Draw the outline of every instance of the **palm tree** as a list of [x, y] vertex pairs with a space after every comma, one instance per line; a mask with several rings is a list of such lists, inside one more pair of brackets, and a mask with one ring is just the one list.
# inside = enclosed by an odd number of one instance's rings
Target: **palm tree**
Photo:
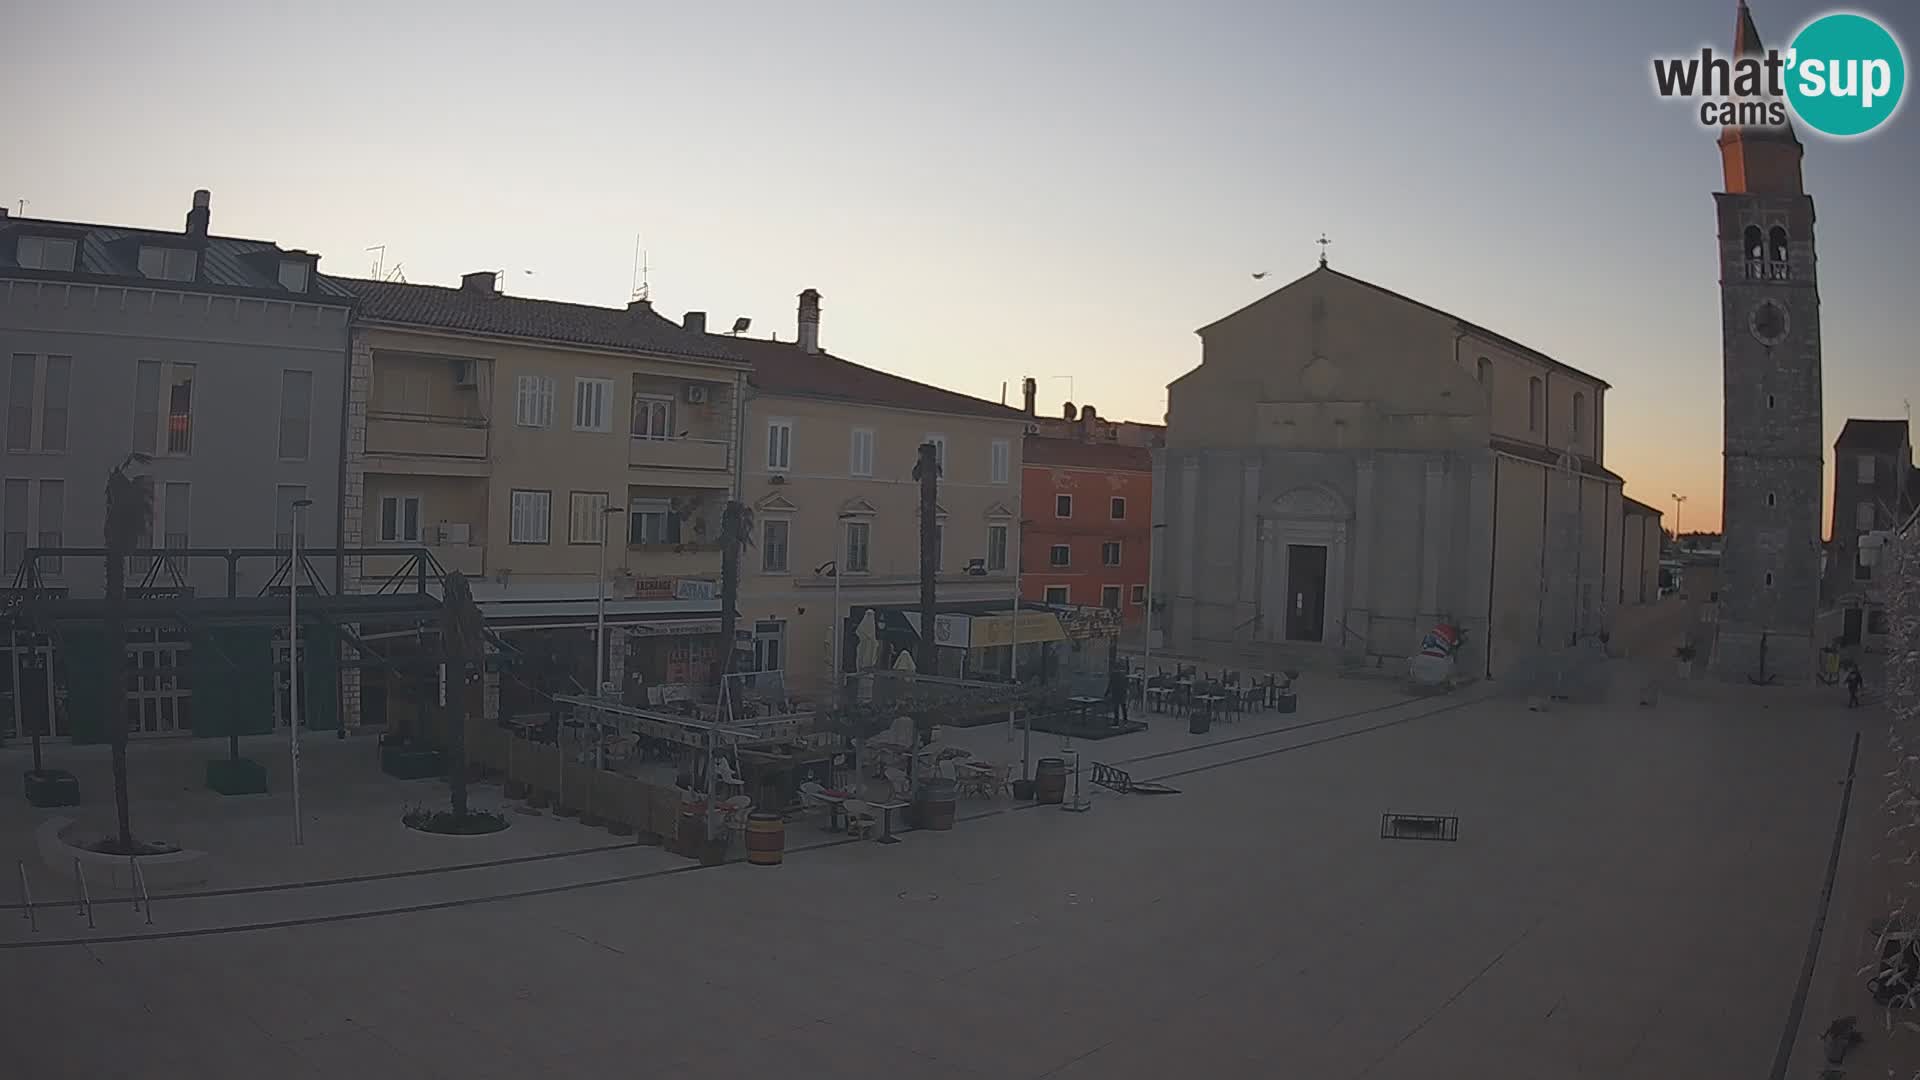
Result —
[[716, 668], [716, 681], [719, 686], [725, 687], [725, 678], [732, 670], [734, 658], [740, 566], [740, 554], [743, 548], [753, 546], [754, 511], [739, 502], [730, 500], [723, 511], [721, 537], [722, 550], [720, 631], [722, 654]]
[[130, 821], [127, 764], [126, 610], [125, 573], [129, 556], [150, 529], [152, 517], [152, 489], [126, 473], [129, 465], [149, 463], [150, 456], [135, 451], [110, 471], [106, 491], [105, 544], [107, 548], [104, 632], [107, 656], [108, 710], [103, 727], [109, 734], [120, 853], [131, 854], [135, 851]]
[[464, 820], [468, 813], [467, 764], [465, 735], [467, 673], [474, 658], [483, 655], [483, 619], [463, 574], [454, 570], [446, 576], [443, 584], [442, 643], [445, 657], [448, 734], [447, 753], [452, 812], [456, 820]]

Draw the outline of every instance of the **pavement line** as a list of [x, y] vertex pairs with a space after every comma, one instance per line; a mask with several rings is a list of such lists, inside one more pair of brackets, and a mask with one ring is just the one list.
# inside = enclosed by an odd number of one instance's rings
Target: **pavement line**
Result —
[[[1148, 778], [1143, 782], [1159, 782], [1262, 759], [1280, 754], [1313, 747], [1395, 727], [1415, 720], [1433, 716], [1481, 703], [1481, 699], [1459, 701], [1423, 712], [1344, 732], [1326, 736], [1305, 742], [1179, 770]], [[1289, 731], [1311, 725], [1298, 725], [1281, 731]]]
[[1290, 731], [1317, 726], [1380, 712], [1406, 705], [1426, 702], [1431, 698], [1413, 697], [1329, 717], [1213, 741], [1204, 744], [1167, 750], [1110, 763], [1116, 766], [1135, 764], [1181, 754], [1197, 752], [1212, 748], [1275, 735]]
[[1802, 970], [1770, 1074], [1770, 1080], [1784, 1080], [1804, 1014], [1811, 983], [1814, 975], [1839, 864], [1855, 781], [1861, 734], [1855, 731], [1829, 859]]

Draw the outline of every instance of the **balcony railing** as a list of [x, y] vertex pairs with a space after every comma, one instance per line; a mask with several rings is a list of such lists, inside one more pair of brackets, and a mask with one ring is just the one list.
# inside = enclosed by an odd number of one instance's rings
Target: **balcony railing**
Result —
[[366, 451], [371, 454], [471, 459], [485, 459], [488, 448], [488, 422], [484, 419], [369, 411], [367, 424]]
[[1782, 261], [1768, 260], [1746, 260], [1745, 265], [1745, 276], [1747, 280], [1764, 281], [1787, 281], [1791, 279], [1790, 264]]
[[687, 438], [663, 438], [635, 436], [630, 438], [629, 465], [634, 467], [726, 472], [729, 466], [729, 444], [726, 440]]

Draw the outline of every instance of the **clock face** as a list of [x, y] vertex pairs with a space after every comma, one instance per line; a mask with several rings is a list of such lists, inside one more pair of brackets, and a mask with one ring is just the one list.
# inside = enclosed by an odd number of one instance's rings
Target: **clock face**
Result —
[[1785, 306], [1772, 299], [1766, 299], [1757, 304], [1750, 315], [1749, 322], [1750, 330], [1757, 339], [1768, 346], [1777, 345], [1786, 338], [1789, 328], [1788, 314]]

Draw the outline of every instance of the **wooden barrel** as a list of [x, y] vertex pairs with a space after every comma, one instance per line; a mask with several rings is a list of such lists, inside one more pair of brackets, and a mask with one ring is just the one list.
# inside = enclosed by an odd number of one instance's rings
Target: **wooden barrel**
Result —
[[785, 824], [783, 818], [778, 814], [763, 812], [753, 812], [749, 817], [745, 835], [745, 843], [748, 862], [753, 865], [764, 866], [778, 866], [783, 862]]
[[1040, 804], [1059, 805], [1064, 802], [1066, 783], [1065, 761], [1060, 758], [1042, 758], [1037, 763], [1035, 775], [1035, 801]]
[[952, 779], [936, 778], [922, 783], [917, 796], [917, 819], [921, 827], [934, 831], [947, 831], [953, 828], [957, 805], [957, 786]]

